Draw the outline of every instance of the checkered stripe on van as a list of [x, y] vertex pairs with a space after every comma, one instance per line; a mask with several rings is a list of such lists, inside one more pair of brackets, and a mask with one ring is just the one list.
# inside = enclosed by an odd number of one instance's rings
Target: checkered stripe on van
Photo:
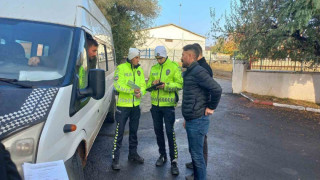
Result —
[[0, 139], [7, 134], [17, 129], [29, 124], [36, 123], [42, 120], [46, 117], [49, 112], [50, 108], [57, 93], [59, 89], [57, 88], [51, 88], [47, 89], [43, 88], [37, 88], [32, 91], [22, 106], [19, 110], [15, 112], [11, 112], [2, 116], [0, 116]]

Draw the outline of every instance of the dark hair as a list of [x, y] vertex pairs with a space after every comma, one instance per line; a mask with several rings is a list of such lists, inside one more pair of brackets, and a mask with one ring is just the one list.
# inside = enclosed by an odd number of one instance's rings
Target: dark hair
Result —
[[88, 47], [91, 47], [93, 45], [97, 47], [98, 47], [98, 45], [97, 41], [91, 38], [89, 38], [88, 37], [87, 42]]
[[197, 60], [199, 56], [199, 50], [195, 45], [191, 44], [187, 45], [183, 47], [183, 51], [189, 51], [189, 50], [193, 51], [194, 55], [195, 53], [196, 59]]
[[192, 44], [197, 47], [199, 51], [199, 55], [202, 55], [203, 54], [202, 47], [197, 43]]

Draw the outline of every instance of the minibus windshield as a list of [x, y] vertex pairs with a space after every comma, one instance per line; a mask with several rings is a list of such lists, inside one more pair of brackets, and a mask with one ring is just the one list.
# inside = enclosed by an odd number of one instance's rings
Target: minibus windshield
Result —
[[65, 75], [70, 54], [73, 32], [73, 28], [59, 25], [35, 22], [0, 18], [0, 78], [15, 79], [18, 81], [40, 81], [55, 80], [61, 78]]

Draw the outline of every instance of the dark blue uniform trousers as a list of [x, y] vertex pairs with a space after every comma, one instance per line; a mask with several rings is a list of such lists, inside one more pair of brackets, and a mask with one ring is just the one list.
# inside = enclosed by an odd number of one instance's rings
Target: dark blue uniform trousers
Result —
[[169, 147], [170, 153], [170, 157], [171, 161], [178, 158], [178, 152], [176, 142], [174, 129], [175, 117], [175, 111], [174, 107], [160, 107], [152, 105], [151, 112], [153, 120], [154, 126], [154, 130], [156, 135], [158, 147], [159, 147], [159, 151], [160, 155], [162, 155], [166, 156], [165, 140], [164, 135], [163, 127], [163, 123], [164, 121]]
[[141, 107], [138, 106], [134, 107], [117, 107], [117, 109], [115, 117], [117, 122], [117, 126], [115, 132], [114, 142], [113, 149], [113, 159], [115, 159], [119, 160], [120, 153], [120, 149], [122, 144], [123, 136], [125, 128], [126, 123], [129, 117], [130, 121], [129, 122], [129, 155], [137, 153], [137, 144], [138, 146], [137, 133], [139, 124], [140, 114], [140, 108]]

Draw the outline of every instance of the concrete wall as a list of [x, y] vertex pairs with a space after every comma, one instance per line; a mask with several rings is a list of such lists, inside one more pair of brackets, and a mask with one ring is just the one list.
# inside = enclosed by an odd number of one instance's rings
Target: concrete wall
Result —
[[149, 74], [152, 66], [156, 64], [158, 62], [154, 59], [140, 59], [139, 63], [144, 72], [145, 78], [148, 79], [149, 79]]
[[287, 98], [299, 100], [303, 100], [315, 103], [320, 103], [320, 73], [311, 73], [289, 72], [282, 72], [250, 71], [246, 70], [247, 65], [240, 63], [237, 61], [234, 65], [234, 70], [232, 80], [233, 93], [239, 93], [245, 91], [256, 94], [273, 96], [281, 98]]
[[147, 38], [146, 41], [146, 43], [141, 46], [137, 47], [140, 49], [150, 48], [153, 49], [157, 46], [161, 45], [166, 47], [166, 49], [182, 50], [183, 47], [188, 44], [192, 44], [197, 43], [201, 45], [202, 47], [203, 48], [205, 44], [205, 40], [204, 38], [201, 40], [197, 40], [179, 39], [173, 39], [172, 42], [166, 42], [166, 39], [160, 38]]
[[246, 84], [246, 71], [248, 64], [247, 65], [246, 61], [234, 61], [233, 67], [232, 78], [232, 85], [233, 93], [240, 93], [244, 91], [245, 90], [243, 90]]

